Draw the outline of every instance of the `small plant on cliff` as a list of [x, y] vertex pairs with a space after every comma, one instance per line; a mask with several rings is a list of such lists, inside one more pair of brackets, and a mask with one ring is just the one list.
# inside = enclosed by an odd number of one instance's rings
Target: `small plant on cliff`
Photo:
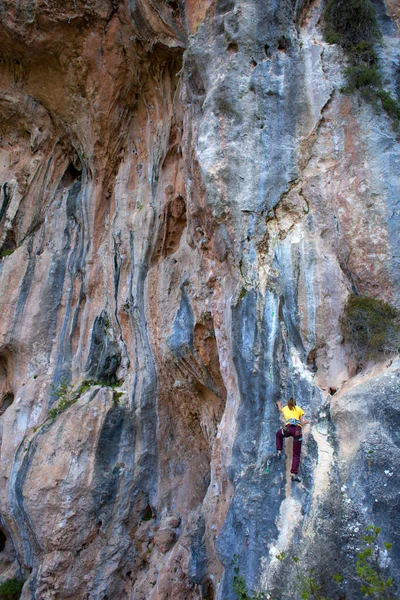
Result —
[[78, 391], [80, 396], [81, 396], [94, 385], [90, 380], [84, 380], [80, 386]]
[[[57, 404], [48, 411], [48, 415], [53, 422], [58, 415], [65, 411], [71, 406], [89, 389], [94, 386], [98, 386], [107, 387], [113, 389], [117, 388], [121, 386], [121, 381], [114, 384], [108, 384], [101, 380], [85, 380], [77, 389], [69, 383], [66, 377], [62, 377], [58, 385], [52, 385], [51, 387], [52, 397], [58, 399]], [[113, 391], [113, 399], [115, 404], [119, 404], [124, 392]]]
[[241, 301], [244, 299], [247, 293], [247, 292], [246, 288], [242, 287], [239, 293], [238, 300]]
[[341, 90], [345, 93], [353, 93], [357, 89], [364, 88], [368, 86], [376, 86], [380, 85], [381, 79], [380, 74], [377, 68], [360, 64], [362, 65], [351, 66], [346, 69], [347, 83], [346, 87]]
[[10, 249], [5, 249], [7, 250], [2, 250], [0, 253], [0, 259], [2, 259], [11, 255], [14, 251]]
[[345, 339], [351, 342], [359, 358], [372, 358], [380, 353], [393, 352], [398, 352], [400, 347], [400, 314], [398, 310], [392, 306], [381, 300], [364, 296], [357, 296], [353, 294], [348, 299], [341, 322], [342, 329]]
[[396, 124], [400, 122], [400, 103], [391, 96], [389, 92], [383, 90], [379, 90], [376, 94], [380, 100], [383, 108]]
[[232, 561], [234, 568], [233, 589], [235, 592], [238, 600], [273, 600], [271, 596], [263, 592], [254, 592], [252, 595], [248, 592], [246, 584], [243, 577], [240, 574], [240, 570], [238, 564], [237, 565], [239, 556], [235, 555]]
[[[296, 568], [297, 586], [297, 591], [301, 600], [329, 600], [324, 594], [322, 584], [317, 581], [314, 568], [310, 568], [303, 572], [303, 570], [299, 565], [299, 558], [296, 556], [292, 556], [292, 560], [295, 564]], [[277, 558], [281, 560], [278, 554]]]
[[118, 391], [114, 391], [113, 394], [113, 401], [116, 406], [119, 406], [121, 402], [121, 398], [124, 396], [124, 392]]
[[1, 584], [0, 585], [0, 600], [19, 600], [24, 583], [25, 582], [15, 579], [10, 579]]
[[75, 403], [78, 399], [80, 394], [75, 391], [73, 386], [69, 383], [66, 377], [62, 377], [58, 385], [51, 385], [52, 396], [58, 399], [57, 405], [52, 408], [48, 411], [48, 415], [53, 422], [57, 416], [66, 410]]

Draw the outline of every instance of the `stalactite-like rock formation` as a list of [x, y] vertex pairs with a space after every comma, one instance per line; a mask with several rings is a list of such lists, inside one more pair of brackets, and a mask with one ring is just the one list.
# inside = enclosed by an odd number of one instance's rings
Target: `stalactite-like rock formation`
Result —
[[[234, 600], [234, 557], [249, 590], [260, 589], [282, 599], [296, 598], [296, 569], [275, 556], [298, 556], [303, 570], [314, 568], [329, 594], [332, 573], [342, 572], [350, 598], [361, 597], [353, 569], [364, 527], [373, 523], [392, 546], [390, 567], [393, 577], [400, 576], [399, 464], [399, 401], [400, 361], [393, 352], [360, 362], [342, 333], [341, 320], [349, 293], [381, 299], [400, 309], [399, 138], [388, 115], [358, 94], [342, 94], [347, 59], [339, 45], [326, 43], [323, 36], [323, 1], [259, 0], [0, 0], [0, 299], [2, 316], [0, 324], [0, 581], [24, 579], [22, 599]], [[290, 483], [290, 460], [274, 460], [275, 434], [280, 422], [275, 403], [294, 394], [312, 422], [305, 430], [301, 484]], [[396, 97], [400, 94], [399, 11], [395, 1], [375, 0], [382, 37], [379, 53], [384, 86]]]

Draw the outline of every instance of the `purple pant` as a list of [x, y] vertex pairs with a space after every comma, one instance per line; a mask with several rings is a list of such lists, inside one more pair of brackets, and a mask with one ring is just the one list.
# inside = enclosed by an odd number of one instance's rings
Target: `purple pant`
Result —
[[298, 473], [301, 452], [302, 442], [302, 430], [300, 426], [292, 425], [287, 425], [277, 431], [276, 436], [276, 445], [277, 451], [282, 451], [283, 447], [283, 437], [293, 437], [293, 455], [292, 460], [291, 473], [296, 474]]

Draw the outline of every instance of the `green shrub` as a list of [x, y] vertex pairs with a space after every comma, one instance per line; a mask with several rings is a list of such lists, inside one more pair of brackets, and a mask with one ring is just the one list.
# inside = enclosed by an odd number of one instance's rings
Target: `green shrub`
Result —
[[393, 545], [385, 541], [384, 543], [386, 554], [386, 560], [382, 555], [382, 551], [380, 547], [378, 538], [381, 530], [379, 527], [369, 526], [367, 529], [367, 535], [363, 536], [363, 540], [366, 545], [363, 551], [358, 554], [356, 565], [356, 572], [360, 582], [361, 591], [364, 597], [373, 598], [377, 600], [396, 600], [395, 596], [392, 592], [394, 585], [393, 577], [386, 577], [385, 572], [387, 568], [388, 559], [388, 555]]
[[[363, 536], [364, 547], [357, 555], [355, 566], [356, 579], [360, 587], [362, 597], [371, 598], [378, 600], [399, 600], [393, 593], [395, 585], [392, 577], [388, 577], [387, 570], [392, 543], [383, 542], [384, 551], [379, 540], [381, 528], [371, 525], [366, 528], [367, 534]], [[303, 600], [329, 600], [323, 585], [319, 580], [318, 573], [312, 568], [304, 570], [297, 556], [287, 557], [283, 552], [275, 557], [284, 564], [285, 569], [292, 560], [295, 565], [297, 584], [297, 593], [296, 598]], [[234, 567], [233, 589], [236, 593], [237, 600], [274, 600], [270, 594], [263, 592], [257, 592], [252, 595], [248, 592], [244, 579], [240, 574], [237, 564], [239, 556], [235, 555], [232, 563]], [[341, 600], [346, 597], [343, 593], [343, 586], [345, 582], [343, 575], [339, 573], [334, 573], [331, 578], [338, 587], [338, 591], [331, 600]]]
[[5, 249], [0, 252], [0, 259], [10, 256], [14, 251], [10, 249]]
[[114, 391], [113, 394], [113, 401], [115, 405], [120, 405], [120, 401], [123, 396], [124, 396], [124, 392], [120, 391]]
[[364, 40], [353, 46], [348, 49], [348, 54], [350, 62], [355, 65], [364, 65], [370, 67], [375, 66], [378, 62], [378, 57], [374, 45], [370, 42]]
[[378, 90], [376, 94], [380, 100], [383, 108], [392, 119], [397, 127], [400, 123], [400, 102], [394, 99], [389, 92], [382, 90]]
[[345, 93], [353, 93], [358, 89], [369, 86], [375, 88], [381, 86], [381, 79], [378, 69], [378, 59], [374, 44], [379, 40], [380, 34], [374, 8], [369, 0], [328, 0], [324, 11], [325, 29], [325, 39], [330, 43], [336, 43], [342, 46], [346, 53], [349, 61], [349, 66], [346, 70], [346, 86], [341, 90]]
[[[76, 403], [79, 398], [91, 387], [99, 385], [103, 387], [107, 387], [113, 389], [117, 388], [121, 386], [121, 381], [111, 385], [101, 380], [85, 380], [77, 389], [69, 383], [67, 379], [63, 377], [57, 386], [53, 385], [51, 386], [52, 396], [59, 400], [57, 404], [48, 411], [48, 415], [53, 422], [59, 414], [60, 414]], [[113, 395], [114, 402], [118, 405], [120, 399], [124, 392], [114, 392]]]
[[[356, 581], [360, 587], [362, 597], [372, 598], [376, 600], [399, 600], [394, 594], [395, 585], [392, 577], [388, 577], [387, 571], [392, 544], [379, 541], [380, 528], [371, 525], [366, 528], [367, 535], [362, 536], [364, 546], [357, 555], [355, 566]], [[344, 593], [345, 579], [341, 573], [334, 573], [330, 577], [336, 588], [336, 593], [328, 599], [326, 585], [320, 579], [318, 572], [312, 568], [305, 569], [298, 556], [294, 556], [290, 558], [282, 552], [276, 556], [287, 573], [290, 569], [290, 563], [294, 563], [296, 579], [296, 599], [307, 600], [343, 600], [348, 596]], [[253, 596], [249, 594], [246, 588], [243, 577], [240, 576], [238, 567], [235, 565], [233, 587], [237, 595], [238, 600], [257, 600], [267, 598], [273, 600], [269, 593], [260, 592]], [[236, 564], [238, 560], [237, 554], [231, 564]]]
[[325, 38], [328, 43], [338, 43], [344, 48], [349, 48], [361, 42], [376, 42], [380, 37], [380, 33], [377, 22], [376, 13], [374, 8], [369, 0], [328, 0], [323, 13], [325, 24]]
[[89, 381], [84, 381], [77, 390], [68, 381], [67, 377], [62, 377], [59, 384], [51, 386], [51, 391], [53, 398], [57, 398], [58, 400], [57, 404], [49, 410], [48, 415], [52, 421], [76, 402], [93, 384]]
[[347, 84], [343, 90], [344, 93], [354, 93], [355, 89], [359, 89], [368, 86], [378, 86], [381, 82], [381, 78], [378, 69], [361, 65], [359, 66], [352, 66], [347, 68], [346, 71]]
[[238, 570], [234, 577], [233, 582], [233, 589], [235, 592], [238, 600], [266, 600], [267, 596], [262, 592], [255, 592], [254, 594], [250, 594], [247, 590], [247, 588], [243, 577], [239, 575], [238, 567], [235, 567], [235, 571]]
[[244, 579], [240, 574], [239, 566], [237, 564], [239, 556], [235, 555], [232, 561], [232, 565], [234, 565], [233, 590], [235, 591], [238, 600], [267, 600], [267, 598], [273, 600], [270, 596], [263, 592], [254, 592], [254, 594], [250, 594], [247, 589]]
[[80, 397], [81, 396], [94, 385], [90, 380], [84, 380], [81, 384], [78, 389], [78, 393]]
[[24, 583], [24, 582], [16, 579], [12, 579], [6, 581], [0, 585], [0, 600], [19, 600]]
[[381, 77], [379, 72], [378, 57], [374, 46], [379, 40], [381, 36], [378, 26], [375, 9], [370, 0], [328, 0], [323, 13], [325, 25], [324, 30], [325, 40], [329, 43], [340, 44], [345, 51], [350, 65], [346, 70], [346, 85], [340, 90], [344, 93], [351, 94], [361, 89], [364, 99], [379, 108], [378, 99], [382, 107], [392, 120], [396, 130], [400, 124], [400, 103], [392, 97], [390, 93], [381, 89]]
[[[378, 540], [381, 528], [370, 525], [366, 528], [367, 533], [362, 539], [365, 545], [361, 552], [358, 552], [355, 567], [356, 577], [363, 597], [372, 598], [376, 600], [396, 600], [396, 596], [393, 594], [394, 582], [392, 577], [387, 577], [388, 556], [393, 544], [384, 541], [385, 552], [385, 556]], [[296, 563], [297, 575], [297, 589], [299, 596], [302, 600], [329, 600], [326, 596], [322, 585], [317, 579], [317, 575], [314, 569], [309, 569], [304, 573], [298, 564], [299, 560], [296, 556], [291, 559]], [[335, 573], [331, 578], [338, 586], [342, 587], [344, 582], [343, 574]], [[335, 597], [339, 600], [345, 596], [339, 591]]]
[[330, 44], [340, 44], [340, 34], [336, 33], [329, 28], [326, 28], [324, 33], [325, 41]]
[[344, 314], [341, 320], [342, 331], [346, 340], [350, 341], [353, 345], [359, 357], [366, 357], [370, 358], [382, 352], [398, 352], [400, 345], [400, 315], [398, 310], [384, 301], [364, 296], [357, 296], [352, 294], [349, 298], [344, 310]]
[[72, 385], [68, 381], [66, 377], [62, 377], [58, 385], [51, 385], [52, 396], [58, 399], [58, 401], [56, 405], [48, 411], [48, 415], [53, 422], [57, 416], [66, 410], [75, 403], [76, 403], [81, 394], [81, 390], [76, 391]]

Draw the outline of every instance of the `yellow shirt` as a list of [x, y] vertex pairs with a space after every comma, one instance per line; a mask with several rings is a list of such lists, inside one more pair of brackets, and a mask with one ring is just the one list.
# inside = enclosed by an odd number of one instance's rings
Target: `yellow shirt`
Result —
[[[301, 426], [300, 420], [303, 415], [305, 414], [303, 410], [298, 406], [295, 406], [292, 411], [287, 405], [282, 408], [282, 411], [285, 418], [286, 424], [296, 424]], [[290, 422], [293, 418], [298, 423], [292, 422], [294, 423], [290, 423]]]

